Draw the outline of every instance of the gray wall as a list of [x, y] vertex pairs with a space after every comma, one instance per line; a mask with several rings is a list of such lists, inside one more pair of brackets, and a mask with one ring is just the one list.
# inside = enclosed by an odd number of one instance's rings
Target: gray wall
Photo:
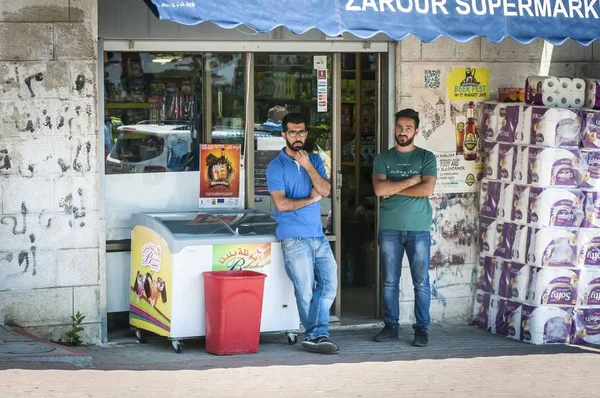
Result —
[[63, 338], [73, 314], [79, 311], [86, 316], [84, 338], [85, 342], [98, 342], [100, 337], [101, 279], [99, 256], [99, 210], [97, 156], [97, 2], [93, 0], [44, 0], [8, 2], [4, 0], [0, 6], [0, 218], [0, 324], [13, 322], [40, 336], [56, 340]]

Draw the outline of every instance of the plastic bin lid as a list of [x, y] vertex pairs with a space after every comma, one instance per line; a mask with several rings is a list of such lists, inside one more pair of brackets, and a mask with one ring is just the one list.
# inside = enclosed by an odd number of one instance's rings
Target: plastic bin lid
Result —
[[203, 272], [203, 276], [207, 277], [219, 279], [237, 279], [260, 278], [266, 278], [267, 275], [259, 272], [247, 270], [235, 270], [231, 271], [211, 271]]

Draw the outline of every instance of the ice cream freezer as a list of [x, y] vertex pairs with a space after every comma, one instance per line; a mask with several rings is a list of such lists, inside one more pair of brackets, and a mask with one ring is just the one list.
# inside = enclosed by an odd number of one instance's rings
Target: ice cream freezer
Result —
[[205, 307], [203, 272], [225, 270], [250, 270], [266, 273], [261, 321], [261, 332], [283, 332], [287, 334], [289, 343], [296, 343], [296, 333], [299, 328], [299, 318], [292, 284], [285, 271], [281, 246], [275, 236], [276, 222], [270, 213], [253, 210], [221, 210], [197, 212], [134, 214], [132, 220], [130, 282], [130, 324], [136, 331], [137, 338], [142, 342], [146, 331], [170, 338], [176, 352], [181, 352], [181, 339], [205, 336]]

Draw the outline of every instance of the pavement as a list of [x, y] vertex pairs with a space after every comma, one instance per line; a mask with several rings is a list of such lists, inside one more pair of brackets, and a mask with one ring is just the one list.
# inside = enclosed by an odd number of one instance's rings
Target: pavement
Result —
[[92, 366], [92, 358], [87, 353], [41, 339], [29, 333], [23, 329], [17, 326], [0, 325], [0, 368], [3, 362], [24, 362], [47, 363], [67, 363], [79, 367]]
[[[597, 379], [600, 349], [565, 345], [535, 346], [493, 335], [471, 326], [432, 325], [429, 348], [411, 347], [412, 333], [410, 327], [402, 327], [399, 341], [376, 343], [370, 340], [381, 326], [368, 325], [361, 327], [334, 328], [330, 335], [341, 346], [341, 353], [333, 355], [320, 355], [304, 351], [300, 345], [289, 345], [284, 334], [262, 334], [260, 349], [256, 354], [228, 356], [218, 356], [206, 353], [203, 339], [186, 341], [182, 354], [175, 354], [169, 340], [155, 336], [140, 344], [129, 334], [102, 345], [68, 349], [69, 355], [91, 357], [91, 364], [5, 361], [0, 364], [0, 397], [52, 397], [81, 396], [104, 397], [151, 393], [155, 396], [250, 397], [301, 396], [338, 397], [426, 396], [463, 397], [467, 396], [512, 397], [526, 394], [528, 398], [574, 395], [581, 397], [598, 397]], [[14, 345], [0, 342], [0, 348]], [[56, 359], [63, 352], [55, 351]]]

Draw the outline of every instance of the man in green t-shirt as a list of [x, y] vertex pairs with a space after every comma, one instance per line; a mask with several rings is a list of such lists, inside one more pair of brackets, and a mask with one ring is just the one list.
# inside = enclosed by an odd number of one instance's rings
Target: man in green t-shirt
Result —
[[379, 342], [398, 339], [399, 315], [399, 284], [404, 253], [406, 252], [409, 261], [415, 296], [414, 307], [416, 322], [413, 326], [414, 332], [413, 346], [423, 347], [428, 344], [429, 311], [431, 298], [429, 277], [432, 213], [432, 208], [428, 197], [433, 193], [437, 176], [436, 158], [431, 152], [415, 146], [413, 141], [419, 130], [419, 114], [412, 109], [404, 109], [396, 113], [395, 136], [396, 146], [378, 155], [374, 160], [372, 181], [376, 195], [381, 198], [380, 213], [380, 226], [378, 238], [384, 285], [382, 291], [384, 310], [384, 327], [373, 339]]

